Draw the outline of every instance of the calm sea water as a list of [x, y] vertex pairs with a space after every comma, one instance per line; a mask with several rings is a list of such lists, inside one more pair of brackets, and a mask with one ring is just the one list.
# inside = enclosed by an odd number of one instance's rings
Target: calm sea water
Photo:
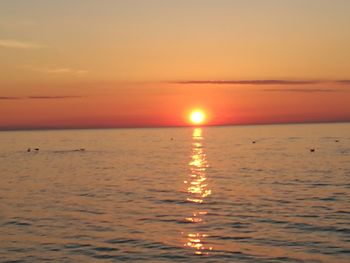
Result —
[[[288, 125], [182, 128], [87, 130], [0, 132], [0, 261], [31, 262], [117, 262], [122, 260], [133, 262], [350, 262], [350, 124], [325, 124], [321, 125]], [[27, 152], [27, 148], [39, 147], [39, 151]]]

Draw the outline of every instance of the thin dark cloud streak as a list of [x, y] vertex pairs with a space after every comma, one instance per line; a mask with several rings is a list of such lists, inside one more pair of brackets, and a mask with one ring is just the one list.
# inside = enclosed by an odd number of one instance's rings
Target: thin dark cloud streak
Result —
[[346, 84], [344, 85], [350, 84], [350, 80], [348, 79], [330, 80], [292, 80], [270, 79], [258, 79], [256, 80], [193, 80], [175, 81], [171, 81], [168, 83], [177, 84], [201, 84], [224, 85], [278, 85], [300, 85], [321, 84]]
[[339, 80], [335, 81], [336, 83], [343, 84], [350, 84], [350, 80]]
[[224, 85], [228, 84], [245, 85], [298, 85], [317, 84], [322, 83], [322, 81], [314, 80], [284, 80], [272, 79], [268, 79], [266, 80], [263, 79], [259, 80], [194, 80], [178, 81], [174, 81], [170, 83], [179, 84], [220, 84]]
[[308, 93], [312, 93], [329, 92], [337, 92], [342, 91], [344, 90], [336, 89], [264, 89], [261, 91], [268, 92], [293, 92]]
[[20, 97], [14, 97], [4, 96], [0, 96], [0, 100], [17, 100], [22, 98]]
[[76, 98], [80, 98], [83, 96], [28, 96], [30, 97], [26, 97], [26, 99], [65, 99]]
[[[294, 80], [272, 79], [257, 79], [253, 80], [195, 80], [177, 81], [173, 81], [169, 83], [183, 85], [196, 84], [200, 85], [204, 84], [209, 85], [241, 85], [264, 86], [271, 86], [265, 89], [260, 89], [260, 91], [265, 92], [284, 92], [307, 93], [323, 93], [342, 92], [346, 92], [349, 90], [340, 88], [339, 84], [340, 85], [346, 85], [350, 84], [350, 80], [346, 79], [336, 80]], [[312, 86], [318, 84], [328, 84], [326, 85], [334, 84], [338, 84], [338, 87], [319, 87]], [[299, 85], [304, 87], [308, 84], [309, 88], [291, 88], [287, 86], [293, 86], [297, 87]], [[278, 86], [278, 88], [271, 88], [274, 86]]]
[[23, 100], [40, 99], [66, 99], [77, 98], [81, 98], [84, 96], [28, 96], [24, 97], [16, 96], [0, 96], [0, 100]]

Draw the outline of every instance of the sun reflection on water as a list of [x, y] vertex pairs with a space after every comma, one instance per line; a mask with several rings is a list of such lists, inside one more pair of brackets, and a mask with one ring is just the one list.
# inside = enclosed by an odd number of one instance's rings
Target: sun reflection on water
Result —
[[[185, 218], [186, 222], [190, 223], [199, 224], [205, 223], [204, 217], [207, 213], [207, 211], [201, 209], [200, 204], [204, 203], [206, 198], [211, 195], [211, 191], [208, 186], [206, 174], [206, 170], [208, 166], [205, 153], [202, 142], [203, 141], [202, 130], [201, 128], [196, 128], [193, 130], [192, 141], [192, 149], [191, 160], [189, 163], [190, 171], [189, 175], [189, 179], [184, 181], [185, 186], [188, 194], [187, 201], [198, 205], [198, 210], [194, 211], [191, 215]], [[191, 232], [186, 234], [186, 243], [183, 245], [194, 250], [194, 254], [201, 255], [206, 255], [213, 249], [206, 244], [205, 240], [208, 236], [207, 234], [198, 232]]]

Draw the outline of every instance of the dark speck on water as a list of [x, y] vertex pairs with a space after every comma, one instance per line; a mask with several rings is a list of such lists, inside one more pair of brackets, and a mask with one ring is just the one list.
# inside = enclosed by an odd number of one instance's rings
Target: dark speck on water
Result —
[[[0, 132], [0, 262], [227, 262], [264, 263], [289, 262], [348, 263], [350, 255], [350, 164], [350, 124], [314, 124], [310, 125], [277, 125], [192, 128], [24, 131]], [[38, 152], [39, 148], [27, 148], [29, 144], [44, 146], [39, 154], [28, 154], [24, 151]], [[257, 142], [256, 147], [244, 142]]]

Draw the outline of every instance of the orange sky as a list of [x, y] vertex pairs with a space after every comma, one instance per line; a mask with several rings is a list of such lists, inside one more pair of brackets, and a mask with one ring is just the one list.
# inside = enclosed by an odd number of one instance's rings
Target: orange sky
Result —
[[78, 0], [73, 2], [65, 0], [53, 2], [42, 0], [19, 1], [15, 0], [3, 0], [0, 5], [0, 129], [26, 128], [105, 127], [128, 127], [188, 125], [188, 115], [193, 108], [202, 108], [208, 115], [207, 124], [239, 124], [344, 121], [350, 121], [350, 81], [342, 81], [350, 79], [350, 32], [349, 1], [279, 1], [275, 0], [259, 1], [202, 0], [174, 1], [162, 0], [116, 1]]
[[[309, 122], [336, 121], [350, 121], [350, 88], [348, 84], [333, 84], [329, 83], [288, 85], [267, 85], [198, 84], [140, 83], [138, 84], [95, 84], [85, 88], [85, 95], [72, 93], [68, 96], [52, 93], [48, 96], [40, 97], [35, 96], [19, 97], [2, 97], [1, 102], [1, 124], [3, 128], [76, 127], [123, 127], [188, 125], [188, 117], [192, 109], [200, 108], [207, 113], [207, 124], [245, 124], [268, 123]], [[74, 84], [78, 87], [72, 86], [66, 89], [81, 90], [82, 84]], [[36, 87], [32, 89], [42, 90]], [[119, 86], [123, 88], [113, 88]]]

